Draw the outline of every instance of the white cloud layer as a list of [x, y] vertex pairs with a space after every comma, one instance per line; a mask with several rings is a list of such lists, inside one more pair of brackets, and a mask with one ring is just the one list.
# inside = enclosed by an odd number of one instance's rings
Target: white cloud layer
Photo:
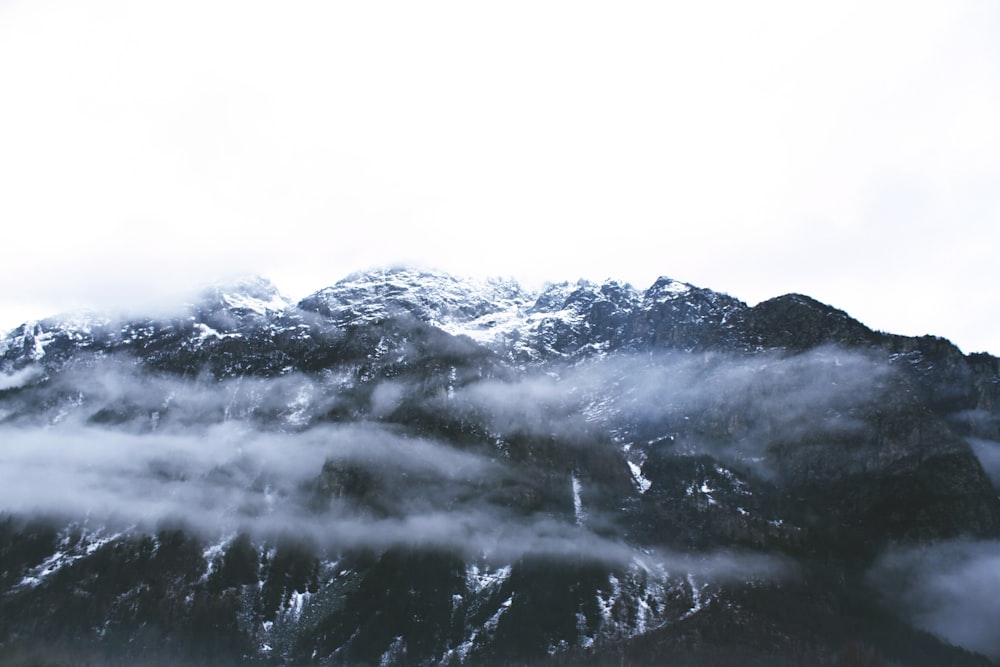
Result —
[[68, 308], [142, 305], [232, 272], [261, 272], [297, 298], [367, 265], [405, 262], [437, 266], [456, 273], [513, 275], [526, 280], [619, 277], [644, 288], [660, 273], [727, 292], [752, 302], [792, 290], [841, 306], [876, 329], [947, 335], [965, 349], [999, 352], [997, 270], [991, 251], [1000, 244], [1000, 75], [999, 8], [991, 2], [846, 2], [820, 7], [798, 3], [506, 3], [494, 6], [453, 2], [359, 4], [234, 2], [41, 1], [0, 3], [0, 212], [5, 250], [0, 272], [0, 327]]
[[985, 654], [994, 660], [1000, 659], [1000, 636], [996, 633], [1000, 623], [1000, 607], [996, 604], [1000, 591], [1000, 541], [985, 541], [955, 540], [924, 547], [892, 550], [883, 555], [870, 574], [870, 580], [882, 593], [889, 607], [907, 618], [916, 626], [964, 648]]

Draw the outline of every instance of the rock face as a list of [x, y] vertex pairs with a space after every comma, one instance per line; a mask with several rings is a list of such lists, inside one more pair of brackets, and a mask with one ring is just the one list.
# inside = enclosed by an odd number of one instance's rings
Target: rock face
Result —
[[[414, 664], [985, 665], [1000, 658], [998, 607], [974, 608], [968, 603], [997, 582], [956, 575], [935, 589], [937, 572], [971, 572], [1000, 553], [1000, 360], [987, 354], [966, 355], [939, 337], [908, 338], [873, 331], [841, 311], [801, 295], [785, 295], [751, 307], [732, 297], [663, 277], [644, 292], [617, 281], [554, 284], [534, 293], [506, 280], [478, 282], [397, 267], [350, 276], [294, 305], [260, 278], [214, 287], [176, 317], [123, 320], [88, 315], [26, 323], [0, 340], [0, 657], [5, 664]], [[960, 633], [929, 611], [937, 607], [966, 620]]]

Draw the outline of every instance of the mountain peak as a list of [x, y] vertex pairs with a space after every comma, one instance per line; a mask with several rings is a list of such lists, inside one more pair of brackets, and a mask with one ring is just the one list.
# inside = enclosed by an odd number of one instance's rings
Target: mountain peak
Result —
[[448, 273], [396, 266], [353, 273], [338, 282], [303, 299], [299, 304], [303, 309], [315, 311], [331, 317], [342, 324], [358, 323], [405, 313], [424, 321], [446, 327], [454, 323], [468, 322], [508, 308], [512, 302], [526, 301], [527, 295], [514, 280], [458, 278]]
[[274, 284], [268, 279], [255, 275], [250, 275], [217, 282], [202, 293], [202, 301], [208, 304], [238, 311], [251, 312], [264, 316], [270, 313], [284, 311], [292, 305], [291, 301], [282, 295]]
[[661, 301], [673, 299], [688, 293], [693, 289], [693, 286], [687, 283], [676, 280], [666, 276], [660, 276], [645, 293], [645, 299], [648, 301]]
[[878, 337], [872, 330], [843, 311], [802, 294], [790, 293], [763, 301], [750, 309], [750, 328], [754, 335], [767, 342], [767, 346], [794, 349], [804, 349], [830, 343], [853, 346], [874, 344]]

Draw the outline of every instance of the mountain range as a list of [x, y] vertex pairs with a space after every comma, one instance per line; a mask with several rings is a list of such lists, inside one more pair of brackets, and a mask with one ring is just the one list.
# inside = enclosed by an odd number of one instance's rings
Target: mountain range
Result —
[[513, 280], [471, 280], [407, 267], [358, 272], [295, 303], [260, 277], [215, 285], [173, 316], [74, 315], [26, 323], [0, 338], [0, 660], [13, 665], [154, 664], [365, 665], [996, 665], [1000, 656], [1000, 359], [986, 353], [966, 354], [943, 338], [901, 336], [872, 330], [836, 308], [794, 293], [749, 306], [735, 297], [663, 277], [643, 292], [620, 281], [560, 283], [529, 291]]

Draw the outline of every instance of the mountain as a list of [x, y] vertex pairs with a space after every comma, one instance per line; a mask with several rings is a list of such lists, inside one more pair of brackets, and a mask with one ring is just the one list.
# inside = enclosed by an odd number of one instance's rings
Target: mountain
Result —
[[121, 318], [84, 314], [25, 323], [0, 340], [0, 653], [3, 664], [518, 665], [1000, 665], [1000, 580], [1000, 360], [988, 354], [966, 355], [945, 339], [875, 332], [841, 311], [803, 295], [783, 295], [752, 307], [731, 296], [663, 277], [643, 292], [619, 281], [558, 283], [533, 292], [510, 280], [475, 281], [403, 267], [353, 274], [293, 304], [264, 278], [214, 285], [174, 317]]

